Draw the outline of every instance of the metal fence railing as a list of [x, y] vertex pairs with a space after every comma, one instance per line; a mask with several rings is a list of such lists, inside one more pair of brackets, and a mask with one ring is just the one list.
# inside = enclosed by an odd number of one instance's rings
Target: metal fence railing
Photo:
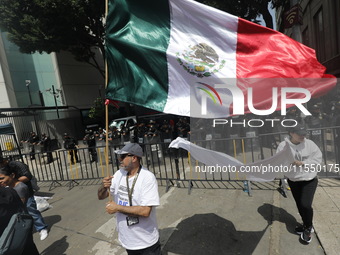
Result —
[[[119, 169], [119, 164], [116, 156], [113, 150], [121, 148], [124, 144], [109, 146], [108, 157], [106, 157], [106, 146], [99, 146], [95, 148], [97, 153], [97, 162], [91, 162], [90, 152], [88, 148], [78, 148], [76, 152], [78, 156], [79, 162], [72, 163], [69, 151], [65, 150], [58, 150], [52, 151], [53, 162], [48, 164], [46, 152], [44, 152], [39, 148], [35, 148], [35, 160], [30, 160], [30, 155], [26, 148], [23, 152], [23, 161], [29, 165], [31, 171], [40, 182], [51, 182], [50, 187], [54, 186], [66, 181], [71, 188], [81, 180], [97, 179], [113, 173]], [[185, 183], [189, 190], [193, 187], [194, 183], [200, 183], [202, 187], [209, 186], [208, 182], [217, 182], [232, 181], [234, 186], [242, 188], [244, 179], [235, 174], [217, 172], [209, 173], [202, 171], [197, 171], [202, 165], [186, 151], [182, 149], [168, 149], [169, 141], [165, 143], [160, 141], [157, 143], [142, 143], [144, 154], [142, 160], [142, 164], [155, 174], [161, 185], [165, 185], [168, 187]], [[229, 154], [245, 164], [257, 161], [274, 155], [279, 142], [283, 141], [287, 134], [285, 133], [272, 133], [249, 137], [236, 137], [224, 139], [198, 140], [194, 143], [205, 148], [214, 150]], [[331, 128], [321, 128], [316, 132], [312, 132], [316, 129], [309, 130], [309, 136], [320, 148], [323, 154], [324, 168], [320, 169], [319, 178], [339, 178], [339, 145], [336, 141], [336, 132], [338, 127]], [[249, 190], [251, 189], [249, 181]], [[220, 187], [226, 187], [224, 184]]]

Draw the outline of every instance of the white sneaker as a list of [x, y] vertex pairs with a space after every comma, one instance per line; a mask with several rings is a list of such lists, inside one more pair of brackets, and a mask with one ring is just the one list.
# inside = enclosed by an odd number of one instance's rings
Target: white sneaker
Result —
[[42, 229], [39, 233], [40, 236], [40, 240], [44, 240], [48, 237], [48, 233], [47, 229]]

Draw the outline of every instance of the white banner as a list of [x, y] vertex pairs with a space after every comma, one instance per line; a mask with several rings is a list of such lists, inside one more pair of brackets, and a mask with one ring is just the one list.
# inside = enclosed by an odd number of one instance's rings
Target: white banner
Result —
[[193, 158], [207, 166], [213, 167], [214, 171], [219, 170], [225, 170], [236, 171], [245, 175], [247, 180], [263, 182], [268, 181], [272, 181], [276, 178], [280, 178], [294, 176], [297, 169], [290, 165], [295, 159], [287, 142], [283, 150], [271, 157], [249, 164], [244, 164], [233, 157], [224, 153], [206, 149], [196, 145], [179, 137], [170, 143], [169, 148], [181, 148], [187, 150]]

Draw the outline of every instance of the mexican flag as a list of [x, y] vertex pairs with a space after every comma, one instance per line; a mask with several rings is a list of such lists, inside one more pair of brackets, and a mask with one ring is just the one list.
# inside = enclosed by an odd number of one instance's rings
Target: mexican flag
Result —
[[106, 22], [106, 50], [108, 69], [107, 99], [127, 102], [163, 112], [187, 116], [212, 118], [228, 116], [235, 113], [232, 109], [236, 103], [244, 107], [245, 114], [249, 109], [266, 110], [278, 110], [283, 106], [280, 102], [282, 88], [290, 87], [299, 88], [285, 93], [286, 98], [301, 98], [304, 103], [309, 100], [304, 91], [308, 90], [312, 97], [324, 95], [335, 86], [334, 79], [325, 79], [325, 67], [317, 61], [314, 50], [307, 47], [280, 33], [194, 1], [187, 0], [109, 0], [109, 10]]

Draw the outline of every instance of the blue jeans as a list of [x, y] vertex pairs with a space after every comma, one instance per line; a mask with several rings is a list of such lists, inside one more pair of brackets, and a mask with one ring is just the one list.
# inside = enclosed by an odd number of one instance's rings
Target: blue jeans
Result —
[[33, 218], [34, 220], [34, 226], [37, 232], [39, 232], [43, 229], [45, 229], [49, 226], [44, 222], [44, 220], [40, 212], [37, 208], [36, 202], [33, 195], [32, 197], [29, 197], [26, 204], [28, 212]]

